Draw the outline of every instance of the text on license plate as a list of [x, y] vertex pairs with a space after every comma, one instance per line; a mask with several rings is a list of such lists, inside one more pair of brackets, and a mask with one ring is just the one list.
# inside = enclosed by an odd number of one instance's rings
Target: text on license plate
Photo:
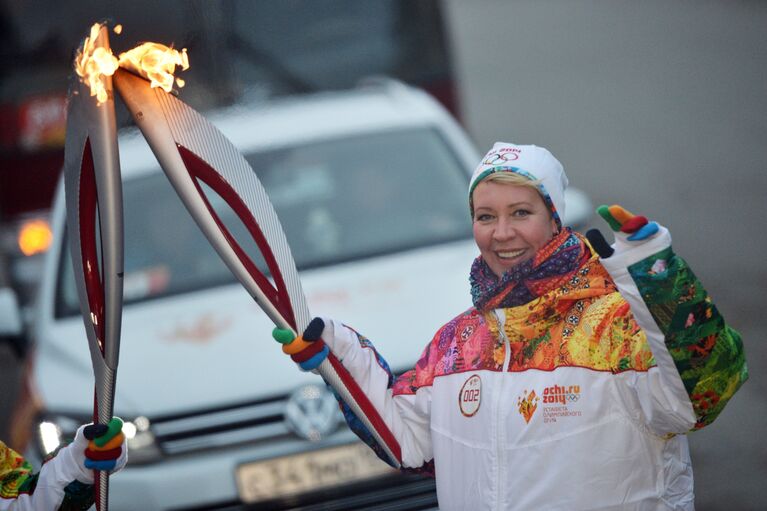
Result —
[[240, 497], [243, 502], [248, 503], [271, 499], [368, 479], [379, 475], [396, 473], [396, 471], [378, 458], [369, 447], [361, 443], [346, 445], [240, 465], [236, 471], [236, 480]]

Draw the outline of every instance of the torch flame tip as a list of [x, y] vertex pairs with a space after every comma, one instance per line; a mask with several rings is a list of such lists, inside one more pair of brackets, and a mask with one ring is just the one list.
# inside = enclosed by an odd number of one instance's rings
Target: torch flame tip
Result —
[[[111, 97], [110, 85], [106, 80], [115, 73], [118, 68], [122, 68], [149, 80], [153, 88], [160, 87], [167, 92], [172, 92], [174, 81], [179, 88], [185, 86], [185, 80], [174, 77], [175, 69], [180, 66], [181, 71], [189, 69], [189, 61], [186, 47], [179, 51], [170, 46], [152, 42], [144, 42], [116, 58], [109, 47], [107, 24], [96, 22], [91, 26], [89, 35], [84, 41], [75, 58], [75, 72], [90, 89], [91, 96], [96, 96], [99, 105]], [[113, 29], [116, 34], [120, 34], [123, 28], [121, 24], [116, 24]]]

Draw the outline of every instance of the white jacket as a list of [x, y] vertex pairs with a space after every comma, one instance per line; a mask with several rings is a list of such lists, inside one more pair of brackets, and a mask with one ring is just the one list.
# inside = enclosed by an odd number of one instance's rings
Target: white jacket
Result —
[[[392, 387], [386, 367], [368, 341], [344, 325], [327, 319], [323, 339], [355, 379], [398, 442], [404, 468], [428, 470], [433, 462], [440, 510], [490, 510], [693, 510], [693, 477], [685, 432], [709, 423], [747, 376], [739, 335], [726, 327], [684, 263], [670, 252], [670, 234], [664, 229], [650, 240], [634, 244], [626, 242], [610, 259], [600, 260], [620, 292], [572, 302], [573, 306], [562, 319], [566, 328], [591, 334], [609, 317], [610, 322], [627, 321], [616, 334], [586, 335], [593, 340], [570, 348], [580, 350], [579, 360], [594, 360], [595, 364], [571, 363], [519, 367], [511, 360], [515, 352], [504, 324], [506, 314], [502, 308], [487, 316], [471, 309], [443, 327], [430, 344], [415, 369], [401, 376]], [[495, 350], [504, 357], [495, 365], [469, 363], [468, 347], [456, 357], [457, 346], [491, 330], [494, 317], [498, 322], [495, 333], [504, 347]], [[702, 354], [690, 349], [712, 328], [716, 328], [715, 342], [719, 347]], [[674, 291], [664, 302], [647, 307], [638, 287], [646, 291]], [[683, 334], [672, 331], [692, 306]], [[627, 301], [631, 308], [623, 316], [611, 315]], [[678, 296], [691, 288], [697, 293], [695, 298]], [[628, 349], [629, 355], [619, 359], [611, 353]], [[355, 430], [364, 440], [371, 444], [369, 432]], [[629, 340], [619, 336], [628, 331], [637, 333]]]

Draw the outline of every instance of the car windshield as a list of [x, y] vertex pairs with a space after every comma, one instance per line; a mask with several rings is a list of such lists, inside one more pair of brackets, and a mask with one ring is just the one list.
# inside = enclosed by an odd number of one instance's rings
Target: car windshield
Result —
[[[455, 154], [435, 130], [422, 128], [360, 135], [247, 154], [246, 158], [266, 189], [282, 224], [298, 268], [308, 269], [471, 237], [471, 225], [466, 202], [467, 174]], [[125, 303], [134, 302], [231, 283], [234, 278], [196, 226], [164, 175], [160, 171], [127, 181], [123, 184], [125, 233], [124, 292]], [[260, 268], [266, 270], [261, 257], [240, 221], [218, 196], [206, 189], [209, 200], [226, 226]], [[63, 250], [57, 297], [57, 316], [76, 314], [79, 309], [68, 250]]]

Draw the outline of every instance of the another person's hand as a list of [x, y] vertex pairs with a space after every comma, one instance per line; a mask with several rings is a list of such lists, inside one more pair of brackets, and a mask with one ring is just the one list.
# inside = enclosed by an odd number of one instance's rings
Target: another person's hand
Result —
[[601, 258], [606, 259], [613, 255], [615, 250], [621, 251], [651, 238], [658, 233], [661, 228], [656, 222], [648, 220], [645, 216], [635, 215], [619, 205], [608, 206], [604, 205], [597, 208], [597, 213], [609, 224], [615, 235], [615, 249], [612, 248], [598, 229], [592, 229], [585, 234]]
[[75, 442], [83, 455], [83, 464], [86, 469], [106, 471], [110, 473], [116, 472], [123, 468], [127, 462], [127, 442], [125, 436], [122, 432], [123, 420], [114, 416], [108, 424], [90, 424], [79, 428], [76, 435]]
[[37, 488], [47, 488], [35, 494], [36, 509], [54, 509], [56, 506], [45, 504], [52, 501], [60, 502], [66, 487], [76, 481], [86, 485], [93, 485], [95, 481], [95, 470], [115, 473], [127, 464], [127, 442], [122, 430], [123, 421], [115, 417], [107, 425], [83, 425], [79, 427], [72, 442], [58, 450], [54, 455], [46, 459], [40, 471]]
[[283, 352], [291, 356], [292, 360], [297, 363], [303, 371], [311, 371], [317, 368], [325, 359], [329, 353], [329, 349], [321, 338], [322, 333], [325, 327], [324, 321], [321, 318], [315, 317], [306, 328], [302, 335], [296, 337], [292, 331], [287, 329], [275, 328], [272, 333], [273, 338], [282, 345]]

